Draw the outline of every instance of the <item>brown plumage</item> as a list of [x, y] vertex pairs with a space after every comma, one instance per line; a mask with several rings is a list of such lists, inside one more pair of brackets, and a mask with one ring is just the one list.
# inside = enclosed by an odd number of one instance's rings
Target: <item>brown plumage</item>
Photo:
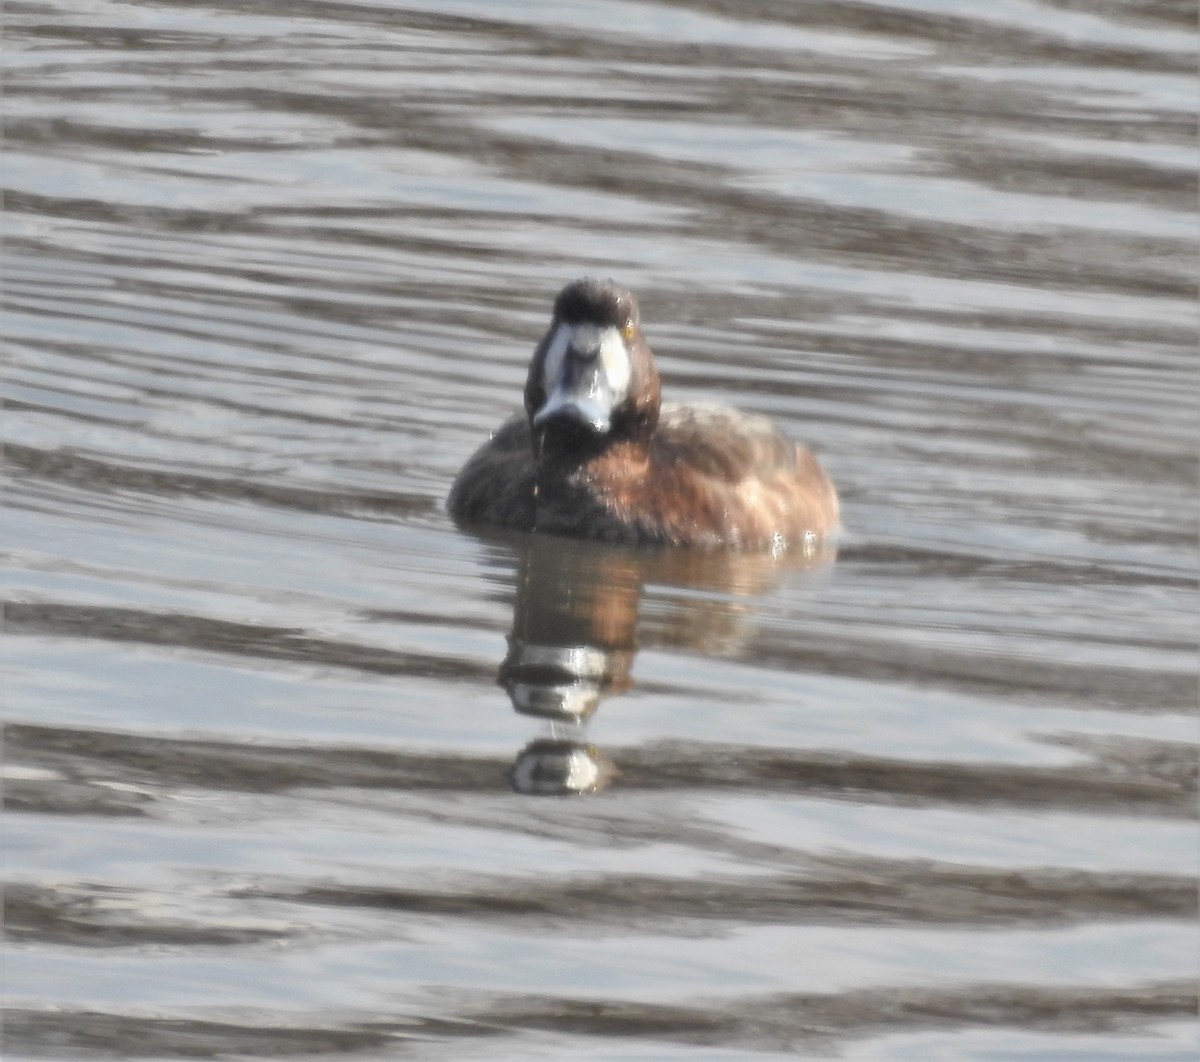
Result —
[[630, 293], [610, 283], [586, 280], [567, 285], [556, 300], [552, 325], [534, 353], [525, 389], [525, 415], [512, 418], [468, 460], [455, 482], [448, 501], [451, 514], [462, 523], [627, 543], [773, 550], [810, 544], [831, 534], [839, 526], [836, 490], [813, 456], [764, 419], [721, 407], [660, 405], [659, 376], [640, 328], [637, 304]]

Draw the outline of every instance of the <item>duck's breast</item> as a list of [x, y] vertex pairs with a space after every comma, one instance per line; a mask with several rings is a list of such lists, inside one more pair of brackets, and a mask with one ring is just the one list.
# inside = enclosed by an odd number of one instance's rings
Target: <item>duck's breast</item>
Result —
[[532, 530], [534, 525], [534, 466], [529, 426], [524, 415], [518, 414], [509, 419], [488, 442], [481, 446], [466, 463], [453, 484], [447, 503], [448, 510], [455, 519], [466, 523], [518, 530]]

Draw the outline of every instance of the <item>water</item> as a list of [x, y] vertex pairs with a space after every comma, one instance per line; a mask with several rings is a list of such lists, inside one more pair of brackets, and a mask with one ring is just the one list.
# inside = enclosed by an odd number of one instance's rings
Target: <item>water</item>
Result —
[[[1194, 12], [1157, 3], [537, 3], [117, 3], [8, 5], [5, 102], [6, 562], [5, 1058], [768, 1058], [1192, 1059], [1196, 1034], [1196, 226]], [[846, 528], [835, 556], [772, 558], [668, 555], [461, 533], [442, 509], [455, 470], [518, 401], [528, 358], [561, 283], [592, 272], [635, 288], [670, 399], [732, 401], [813, 442], [842, 493]]]

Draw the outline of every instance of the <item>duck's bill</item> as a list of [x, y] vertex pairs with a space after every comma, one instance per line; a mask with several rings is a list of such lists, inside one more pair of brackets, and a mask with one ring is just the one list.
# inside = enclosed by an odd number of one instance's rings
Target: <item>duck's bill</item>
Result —
[[534, 426], [542, 427], [554, 420], [565, 420], [581, 425], [598, 434], [604, 434], [611, 429], [611, 403], [600, 396], [587, 394], [581, 396], [560, 388], [551, 393], [544, 404], [533, 417]]

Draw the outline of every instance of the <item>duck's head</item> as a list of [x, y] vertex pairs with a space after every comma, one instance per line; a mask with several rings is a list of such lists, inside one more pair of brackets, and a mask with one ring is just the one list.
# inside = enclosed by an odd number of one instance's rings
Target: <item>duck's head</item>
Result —
[[657, 425], [661, 387], [651, 351], [642, 335], [637, 301], [630, 292], [612, 283], [588, 278], [569, 283], [557, 297], [549, 330], [536, 348], [525, 387], [525, 406], [539, 451], [551, 439], [561, 448], [591, 450], [617, 439], [647, 440]]

